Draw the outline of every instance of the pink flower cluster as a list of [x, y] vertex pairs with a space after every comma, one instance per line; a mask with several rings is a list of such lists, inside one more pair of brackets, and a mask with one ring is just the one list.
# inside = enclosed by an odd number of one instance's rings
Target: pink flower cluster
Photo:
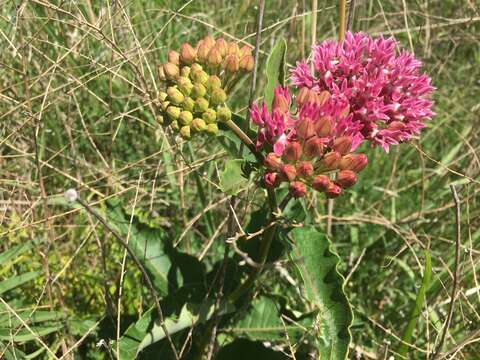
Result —
[[252, 106], [251, 111], [252, 121], [258, 125], [257, 148], [271, 150], [265, 158], [264, 165], [266, 169], [263, 180], [266, 187], [277, 187], [283, 182], [289, 183], [291, 193], [296, 197], [304, 197], [309, 187], [324, 193], [331, 198], [339, 196], [344, 188], [352, 186], [357, 181], [357, 175], [367, 164], [367, 157], [363, 154], [352, 153], [353, 138], [349, 133], [353, 131], [350, 126], [352, 117], [348, 103], [333, 100], [328, 91], [318, 92], [306, 88], [301, 90], [297, 96], [295, 113], [291, 110], [292, 100], [286, 88], [278, 87], [275, 91], [271, 113], [264, 104], [260, 107], [256, 104]]
[[[346, 126], [353, 139], [354, 148], [362, 142], [367, 141], [380, 146], [388, 152], [390, 146], [407, 140], [420, 133], [425, 121], [431, 119], [434, 114], [431, 109], [433, 103], [429, 98], [434, 89], [428, 76], [420, 72], [421, 62], [408, 52], [402, 51], [398, 56], [396, 52], [397, 42], [392, 38], [386, 40], [382, 37], [374, 39], [363, 33], [347, 33], [344, 41], [340, 42], [329, 40], [313, 47], [310, 63], [304, 62], [297, 63], [291, 74], [291, 82], [301, 89], [310, 89], [316, 92], [329, 91], [335, 102], [346, 103], [350, 106], [351, 115]], [[314, 71], [309, 70], [312, 61]]]

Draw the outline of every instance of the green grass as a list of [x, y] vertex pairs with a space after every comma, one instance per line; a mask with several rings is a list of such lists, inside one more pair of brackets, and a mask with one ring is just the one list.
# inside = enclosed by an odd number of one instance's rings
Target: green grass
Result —
[[[65, 204], [61, 197], [66, 188], [77, 188], [83, 198], [105, 210], [105, 198], [117, 199], [147, 222], [162, 227], [172, 241], [178, 240], [186, 226], [190, 226], [178, 248], [197, 257], [214, 234], [218, 237], [203, 259], [209, 268], [222, 258], [228, 209], [219, 188], [219, 175], [227, 155], [220, 145], [205, 138], [186, 143], [165, 134], [157, 124], [146, 94], [157, 90], [156, 66], [165, 60], [167, 49], [188, 41], [195, 42], [208, 33], [253, 44], [257, 8], [256, 1], [197, 0], [187, 3], [180, 1], [33, 1], [24, 3], [0, 1], [0, 252], [31, 240], [35, 249], [29, 258], [0, 271], [0, 280], [38, 269], [43, 275], [2, 297], [20, 307], [34, 304], [68, 314], [61, 331], [40, 337], [46, 346], [60, 356], [88, 333], [80, 347], [72, 350], [80, 358], [109, 358], [105, 347], [94, 347], [101, 340], [116, 339], [116, 311], [123, 250], [94, 218]], [[352, 191], [334, 202], [331, 238], [343, 261], [342, 272], [348, 276], [347, 293], [354, 309], [353, 344], [361, 359], [394, 357], [421, 285], [427, 248], [432, 256], [432, 277], [412, 341], [411, 359], [424, 359], [435, 350], [446, 315], [452, 280], [455, 228], [453, 201], [448, 185], [455, 183], [462, 201], [462, 240], [460, 290], [443, 351], [457, 359], [480, 359], [480, 298], [478, 266], [480, 262], [479, 152], [480, 78], [480, 7], [476, 1], [404, 1], [367, 1], [357, 1], [353, 29], [375, 34], [394, 34], [409, 51], [411, 42], [416, 55], [422, 59], [435, 87], [435, 119], [429, 123], [420, 140], [397, 147], [388, 156], [378, 149], [368, 149], [369, 165]], [[291, 65], [309, 51], [310, 2], [267, 0], [256, 97], [261, 97], [266, 79], [264, 73], [266, 58], [278, 37], [283, 36], [288, 42], [287, 62]], [[139, 285], [140, 273], [128, 262], [121, 300], [122, 330], [147, 310], [150, 303], [149, 293]], [[317, 40], [336, 36], [336, 1], [319, 2]], [[244, 209], [257, 210], [265, 200], [263, 192], [252, 186], [239, 197], [240, 224], [247, 225]], [[291, 297], [297, 296], [283, 276], [273, 271], [264, 277], [262, 286]], [[317, 223], [327, 227], [326, 201], [320, 197], [304, 203]], [[239, 112], [245, 112], [250, 78], [237, 85], [230, 105]], [[6, 346], [30, 353], [43, 348], [38, 357], [48, 358], [48, 353], [38, 341]], [[213, 209], [192, 222], [211, 203]]]

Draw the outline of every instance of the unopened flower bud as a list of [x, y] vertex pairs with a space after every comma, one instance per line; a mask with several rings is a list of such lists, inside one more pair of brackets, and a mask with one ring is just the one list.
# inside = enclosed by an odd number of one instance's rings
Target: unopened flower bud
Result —
[[176, 120], [179, 118], [181, 111], [182, 110], [178, 107], [174, 106], [169, 106], [166, 111], [167, 113], [167, 114], [171, 120]]
[[181, 104], [184, 100], [184, 95], [175, 87], [169, 87], [167, 90], [168, 98], [170, 102], [176, 105], [177, 105]]
[[297, 121], [296, 128], [296, 135], [302, 139], [308, 139], [315, 135], [315, 125], [311, 119], [307, 117]]
[[161, 107], [163, 111], [166, 111], [167, 109], [170, 105], [170, 101], [166, 100], [166, 101], [161, 102]]
[[191, 137], [191, 133], [190, 128], [189, 126], [182, 126], [179, 131], [180, 135], [185, 139], [189, 139]]
[[172, 129], [178, 131], [180, 127], [179, 128], [178, 122], [174, 120], [175, 121], [171, 121], [170, 126]]
[[226, 55], [227, 51], [227, 43], [224, 38], [218, 38], [216, 41], [215, 46], [218, 50], [221, 56], [223, 57]]
[[195, 60], [196, 56], [196, 51], [190, 44], [186, 43], [185, 43], [181, 45], [180, 52], [180, 58], [181, 62], [188, 65], [192, 64]]
[[342, 192], [342, 188], [339, 186], [333, 183], [331, 183], [325, 192], [327, 198], [335, 198], [339, 196]]
[[158, 98], [161, 102], [165, 101], [168, 95], [166, 92], [161, 92], [163, 91], [159, 92], [158, 97]]
[[213, 47], [209, 52], [207, 58], [207, 64], [212, 67], [216, 67], [220, 65], [222, 61], [222, 57], [220, 53], [216, 47]]
[[348, 188], [352, 186], [356, 183], [357, 179], [357, 177], [356, 173], [350, 170], [341, 170], [337, 175], [335, 182], [343, 188]]
[[368, 163], [368, 159], [366, 155], [364, 154], [356, 154], [354, 162], [351, 167], [350, 170], [354, 171], [354, 172], [358, 173], [364, 169], [367, 165]]
[[272, 108], [273, 111], [276, 111], [282, 114], [284, 114], [288, 112], [290, 103], [289, 98], [288, 98], [281, 92], [276, 92], [273, 99]]
[[157, 115], [156, 118], [157, 123], [162, 124], [164, 123], [164, 119], [162, 115]]
[[210, 100], [213, 105], [218, 105], [222, 104], [227, 100], [227, 96], [224, 90], [220, 88], [217, 88], [213, 90], [210, 97]]
[[282, 162], [280, 158], [274, 153], [269, 153], [264, 159], [264, 165], [268, 168], [272, 170], [278, 170], [282, 164]]
[[202, 119], [208, 124], [215, 123], [216, 119], [216, 112], [214, 109], [210, 108], [209, 107], [202, 115]]
[[341, 159], [341, 154], [335, 151], [331, 152], [327, 153], [322, 160], [321, 164], [325, 169], [332, 170], [337, 168], [339, 163]]
[[191, 93], [193, 86], [192, 82], [186, 77], [178, 77], [177, 80], [177, 84], [178, 88], [182, 93], [183, 95], [187, 96]]
[[297, 174], [302, 177], [309, 177], [313, 174], [314, 168], [313, 170], [313, 166], [310, 162], [306, 161], [301, 161], [297, 166]]
[[305, 142], [304, 147], [304, 152], [306, 156], [311, 157], [318, 157], [322, 156], [324, 151], [324, 147], [323, 143], [320, 138], [316, 137], [312, 137]]
[[197, 63], [193, 63], [190, 68], [191, 68], [191, 73], [199, 71], [203, 71], [203, 67], [199, 64]]
[[199, 62], [205, 63], [207, 59], [210, 49], [206, 44], [202, 42], [198, 48], [197, 51], [197, 56]]
[[325, 116], [321, 118], [315, 123], [315, 130], [318, 136], [321, 137], [326, 137], [331, 135], [333, 128], [333, 124], [332, 120], [329, 116]]
[[212, 48], [215, 44], [215, 40], [212, 36], [208, 35], [204, 37], [203, 42], [207, 47]]
[[192, 88], [191, 95], [192, 98], [195, 99], [201, 98], [205, 96], [207, 90], [206, 90], [205, 86], [199, 83], [195, 83]]
[[194, 110], [197, 112], [202, 113], [206, 111], [209, 107], [209, 101], [204, 98], [200, 98], [195, 101], [195, 103]]
[[197, 132], [205, 131], [207, 128], [207, 126], [204, 120], [199, 118], [194, 118], [191, 124], [192, 131], [193, 130]]
[[166, 78], [172, 80], [174, 80], [179, 73], [179, 68], [176, 64], [169, 62], [168, 62], [163, 65], [163, 70]]
[[292, 195], [296, 198], [304, 197], [306, 194], [307, 190], [305, 184], [301, 182], [297, 181], [289, 183], [291, 184], [289, 188]]
[[217, 135], [219, 131], [217, 124], [213, 123], [209, 123], [211, 124], [207, 124], [206, 132], [212, 135]]
[[286, 164], [281, 167], [281, 172], [282, 176], [290, 182], [294, 180], [297, 174], [294, 166], [290, 164]]
[[351, 151], [352, 145], [352, 137], [350, 136], [342, 136], [337, 138], [333, 141], [332, 148], [336, 151], [343, 155], [347, 154]]
[[210, 75], [206, 83], [207, 90], [209, 91], [213, 91], [214, 89], [222, 87], [221, 86], [221, 81], [219, 77], [215, 75]]
[[288, 161], [296, 161], [301, 158], [302, 152], [302, 147], [300, 143], [296, 142], [291, 142], [286, 145], [286, 146], [283, 153], [283, 157]]
[[229, 42], [227, 45], [227, 54], [230, 55], [238, 56], [239, 52], [239, 48], [237, 44], [238, 43], [233, 42]]
[[280, 178], [278, 174], [279, 173], [268, 173], [266, 174], [265, 174], [263, 179], [266, 187], [270, 187], [273, 188], [278, 186], [281, 182]]
[[310, 101], [312, 90], [306, 87], [302, 87], [296, 97], [296, 103], [299, 108]]
[[168, 62], [178, 65], [179, 65], [179, 62], [180, 58], [179, 53], [173, 50], [170, 50], [168, 53]]
[[224, 63], [224, 67], [227, 72], [232, 73], [236, 73], [239, 69], [239, 61], [238, 56], [232, 55], [228, 55], [225, 59]]
[[249, 45], [244, 45], [239, 51], [239, 57], [241, 58], [248, 55], [252, 55], [252, 47]]
[[231, 112], [229, 108], [225, 106], [220, 106], [218, 107], [217, 108], [217, 117], [218, 121], [222, 122], [226, 122], [230, 121], [232, 116]]
[[190, 75], [191, 79], [196, 83], [201, 83], [199, 84], [205, 85], [207, 82], [209, 78], [208, 74], [205, 71], [201, 70], [193, 70], [193, 66]]
[[190, 112], [194, 111], [195, 102], [192, 98], [188, 97], [187, 96], [182, 104], [183, 109]]
[[240, 59], [239, 65], [240, 69], [241, 69], [247, 72], [251, 72], [253, 70], [254, 66], [254, 59], [252, 55], [246, 55]]
[[188, 125], [192, 122], [193, 118], [193, 114], [191, 112], [187, 111], [182, 111], [179, 116], [178, 121], [180, 124], [184, 125]]
[[183, 66], [181, 69], [180, 74], [183, 78], [184, 77], [188, 78], [190, 74], [191, 70], [192, 69], [188, 66]]
[[312, 187], [316, 190], [322, 192], [326, 191], [332, 182], [331, 181], [329, 177], [325, 175], [319, 175], [315, 177], [312, 183]]

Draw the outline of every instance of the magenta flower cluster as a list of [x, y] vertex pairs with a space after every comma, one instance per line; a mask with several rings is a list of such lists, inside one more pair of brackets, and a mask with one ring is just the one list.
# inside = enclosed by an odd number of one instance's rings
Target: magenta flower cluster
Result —
[[390, 145], [395, 145], [410, 139], [419, 134], [426, 120], [431, 119], [434, 114], [431, 109], [433, 103], [430, 98], [433, 88], [429, 77], [421, 72], [421, 62], [405, 50], [396, 55], [397, 42], [392, 38], [386, 39], [382, 37], [374, 39], [363, 33], [347, 33], [344, 41], [340, 42], [328, 40], [312, 47], [312, 55], [309, 62], [299, 62], [291, 74], [291, 81], [298, 89], [307, 88], [318, 92], [326, 90], [330, 92], [334, 100], [342, 103], [346, 102], [350, 105], [351, 117], [348, 127], [353, 139], [354, 148], [364, 141], [381, 146], [387, 153]]

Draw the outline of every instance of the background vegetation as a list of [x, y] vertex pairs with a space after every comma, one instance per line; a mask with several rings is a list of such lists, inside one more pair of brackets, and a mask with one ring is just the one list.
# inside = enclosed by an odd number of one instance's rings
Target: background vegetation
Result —
[[[67, 204], [62, 195], [66, 189], [77, 188], [81, 197], [115, 222], [113, 212], [129, 221], [133, 212], [136, 221], [163, 229], [163, 237], [187, 254], [202, 260], [210, 270], [223, 258], [229, 197], [219, 191], [219, 176], [228, 153], [217, 143], [205, 138], [186, 143], [166, 135], [156, 123], [146, 92], [157, 89], [156, 65], [165, 60], [167, 49], [188, 41], [195, 42], [207, 33], [254, 44], [257, 3], [253, 1], [195, 0], [185, 1], [136, 0], [92, 1], [0, 1], [0, 358], [31, 354], [31, 358], [111, 358], [115, 340], [152, 305], [152, 299], [141, 283], [141, 274], [105, 227], [87, 212]], [[394, 37], [423, 60], [436, 88], [436, 118], [429, 123], [422, 139], [396, 148], [388, 156], [379, 150], [368, 150], [369, 164], [356, 187], [335, 202], [330, 215], [324, 198], [310, 198], [289, 209], [305, 213], [329, 234], [342, 259], [341, 271], [347, 278], [346, 289], [355, 312], [351, 358], [386, 359], [396, 355], [421, 286], [427, 257], [432, 256], [432, 275], [414, 332], [407, 346], [410, 359], [432, 358], [448, 311], [454, 268], [455, 230], [455, 207], [448, 184], [455, 184], [461, 201], [461, 259], [458, 270], [459, 290], [444, 347], [444, 359], [480, 359], [480, 292], [478, 266], [480, 259], [479, 155], [480, 67], [480, 4], [474, 0], [356, 0], [352, 30]], [[309, 54], [311, 16], [310, 1], [269, 0], [266, 4], [258, 88], [263, 89], [265, 61], [277, 38], [284, 36], [288, 44], [287, 60], [290, 65]], [[289, 301], [294, 312], [296, 293], [289, 265], [282, 262], [264, 275], [259, 294], [266, 289]], [[317, 40], [337, 37], [337, 1], [319, 1]], [[246, 212], [260, 209], [266, 197], [252, 182], [243, 185], [237, 206], [239, 224], [247, 226]], [[230, 105], [240, 113], [246, 111], [249, 77], [237, 86]], [[270, 342], [267, 346], [289, 353], [286, 338]], [[218, 335], [221, 342], [228, 343], [236, 329]]]

